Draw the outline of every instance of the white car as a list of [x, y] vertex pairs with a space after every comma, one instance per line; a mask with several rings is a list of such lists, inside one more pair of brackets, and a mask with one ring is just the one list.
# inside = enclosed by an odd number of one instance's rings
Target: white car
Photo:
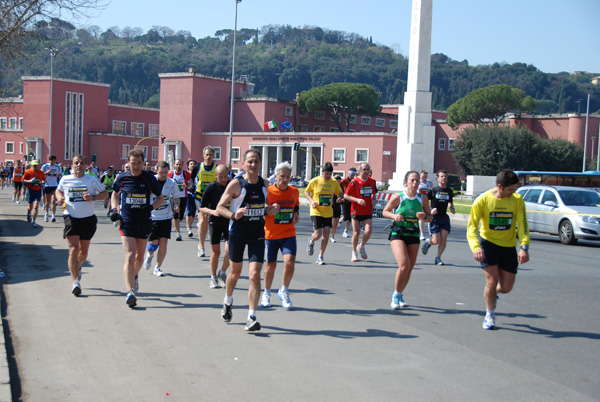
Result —
[[579, 187], [539, 185], [525, 185], [516, 190], [523, 197], [526, 205], [529, 230], [533, 232], [537, 232], [558, 235], [561, 243], [566, 244], [575, 244], [578, 238], [600, 240], [600, 193]]

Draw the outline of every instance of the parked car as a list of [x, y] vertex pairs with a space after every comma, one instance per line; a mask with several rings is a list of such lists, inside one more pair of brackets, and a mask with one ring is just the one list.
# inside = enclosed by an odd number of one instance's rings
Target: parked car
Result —
[[578, 187], [539, 185], [525, 185], [516, 190], [523, 197], [526, 205], [528, 222], [530, 231], [558, 235], [561, 243], [566, 244], [575, 244], [579, 238], [600, 240], [600, 194], [594, 191]]

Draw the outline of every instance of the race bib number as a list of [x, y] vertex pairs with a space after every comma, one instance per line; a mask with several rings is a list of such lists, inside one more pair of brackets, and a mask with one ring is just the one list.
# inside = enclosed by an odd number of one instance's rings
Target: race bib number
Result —
[[83, 187], [79, 188], [70, 188], [69, 190], [69, 194], [68, 198], [69, 202], [73, 203], [76, 202], [84, 202], [83, 194], [87, 191], [87, 187]]
[[490, 212], [489, 223], [489, 228], [492, 230], [509, 230], [512, 225], [513, 212]]
[[364, 186], [360, 189], [360, 193], [361, 197], [371, 197], [373, 194], [373, 190], [371, 186]]
[[279, 212], [278, 213], [274, 215], [274, 223], [277, 224], [288, 224], [292, 223], [293, 213], [293, 208], [281, 208]]
[[246, 207], [246, 212], [244, 216], [245, 220], [250, 221], [258, 221], [262, 219], [264, 217], [265, 207], [264, 203], [260, 204], [247, 204]]
[[436, 199], [442, 201], [448, 201], [450, 200], [450, 196], [449, 193], [444, 192], [440, 192], [435, 195], [435, 197]]
[[201, 182], [200, 189], [201, 192], [203, 193], [208, 185], [211, 183], [209, 182]]
[[164, 200], [160, 207], [156, 209], [158, 210], [162, 210], [166, 209], [169, 205], [169, 200], [168, 196], [164, 196]]
[[125, 200], [126, 205], [127, 205], [134, 208], [138, 208], [143, 206], [147, 204], [147, 199], [146, 194], [128, 194]]
[[184, 190], [184, 184], [178, 184], [178, 189], [179, 187], [180, 192]]
[[320, 194], [319, 197], [319, 205], [322, 206], [330, 206], [331, 204], [332, 199], [332, 195], [330, 194]]
[[17, 177], [21, 177], [24, 175], [21, 173], [15, 173], [14, 176]]

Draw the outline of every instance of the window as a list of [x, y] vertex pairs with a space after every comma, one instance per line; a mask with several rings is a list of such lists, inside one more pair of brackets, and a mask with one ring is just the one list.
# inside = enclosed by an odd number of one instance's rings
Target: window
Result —
[[449, 140], [448, 138], [448, 149], [449, 151], [453, 151], [455, 149], [454, 146], [455, 140], [454, 138], [450, 138]]
[[214, 151], [214, 155], [213, 159], [216, 160], [221, 160], [221, 147], [219, 147], [213, 146]]
[[83, 135], [84, 117], [83, 113], [84, 107], [84, 93], [69, 92], [65, 92], [65, 148], [64, 159], [69, 160], [75, 155], [83, 153]]
[[19, 149], [19, 154], [22, 155], [24, 154], [24, 143], [22, 142], [20, 142]]
[[151, 136], [158, 136], [159, 134], [159, 125], [157, 124], [149, 124], [149, 130], [148, 135]]
[[3, 130], [7, 129], [7, 118], [0, 118], [0, 129], [4, 129]]
[[112, 126], [112, 133], [115, 134], [126, 134], [126, 122], [122, 121], [113, 121]]
[[128, 159], [128, 155], [130, 151], [130, 145], [128, 144], [123, 144], [122, 147], [122, 152], [121, 159], [126, 160]]
[[539, 199], [542, 192], [542, 189], [532, 189], [532, 190], [528, 192], [526, 196], [524, 197], [524, 201], [529, 202], [537, 203]]
[[144, 157], [144, 161], [149, 160], [148, 157], [148, 147], [146, 146], [138, 146], [138, 148], [137, 149], [143, 152]]
[[157, 161], [159, 158], [159, 147], [154, 147], [153, 145], [152, 150], [152, 160]]
[[381, 118], [376, 118], [375, 121], [375, 126], [380, 127], [385, 127], [385, 119]]
[[131, 125], [131, 134], [137, 137], [143, 137], [144, 135], [144, 123], [140, 123], [132, 122]]
[[398, 121], [396, 120], [390, 120], [389, 123], [389, 127], [392, 128], [397, 129], [398, 127]]
[[333, 177], [340, 176], [342, 178], [344, 178], [344, 172], [342, 171], [333, 171], [332, 177], [333, 175]]
[[304, 118], [308, 118], [308, 112], [304, 110], [305, 111], [300, 111], [299, 113], [300, 117]]
[[288, 106], [286, 107], [285, 108], [285, 116], [293, 116], [293, 108]]
[[9, 121], [10, 121], [10, 129], [13, 130], [17, 130], [17, 118], [12, 117]]
[[8, 154], [14, 154], [14, 142], [6, 142], [5, 145], [5, 153]]
[[239, 161], [240, 159], [240, 148], [238, 147], [232, 147], [232, 151], [231, 158], [232, 162], [234, 160]]
[[19, 118], [19, 129], [23, 130], [23, 118]]
[[548, 201], [551, 201], [558, 205], [558, 201], [556, 195], [550, 190], [545, 190], [541, 203], [543, 204]]
[[355, 160], [356, 163], [363, 162], [369, 162], [369, 150], [367, 149], [356, 149]]
[[299, 124], [299, 131], [302, 132], [308, 132], [308, 125], [306, 124]]
[[314, 132], [324, 132], [324, 126], [314, 126]]
[[356, 124], [356, 115], [351, 115], [349, 120], [350, 124]]
[[444, 151], [446, 147], [446, 139], [444, 138], [439, 138], [438, 141], [438, 151]]
[[365, 116], [361, 116], [361, 125], [371, 125], [371, 117]]
[[316, 111], [314, 114], [314, 118], [317, 120], [324, 120], [325, 118], [325, 112], [323, 111]]
[[333, 158], [332, 156], [333, 162], [345, 163], [346, 160], [345, 159], [346, 149], [344, 148], [334, 148], [333, 151]]
[[340, 132], [340, 130], [336, 127], [331, 127], [330, 130], [330, 132]]

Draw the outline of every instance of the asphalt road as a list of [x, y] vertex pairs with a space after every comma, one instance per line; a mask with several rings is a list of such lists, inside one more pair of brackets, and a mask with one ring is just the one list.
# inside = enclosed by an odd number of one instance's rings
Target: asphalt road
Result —
[[[483, 274], [469, 251], [465, 236], [465, 221], [455, 220], [443, 266], [433, 266], [436, 248], [419, 258], [404, 297], [409, 307], [400, 311], [389, 310], [396, 268], [382, 220], [375, 221], [375, 233], [367, 248], [369, 260], [351, 263], [349, 238], [328, 246], [323, 267], [304, 252], [310, 228], [307, 208], [302, 207], [298, 235], [299, 253], [291, 294], [295, 309], [284, 311], [274, 296], [274, 307], [257, 311], [263, 330], [253, 335], [244, 332], [247, 310], [247, 272], [246, 265], [234, 296], [233, 322], [226, 324], [219, 318], [224, 291], [209, 289], [208, 258], [196, 258], [197, 237], [170, 242], [163, 279], [141, 271], [138, 307], [132, 310], [125, 305], [125, 287], [122, 272], [124, 256], [118, 233], [106, 217], [99, 201], [96, 207], [99, 223], [82, 279], [83, 296], [73, 298], [66, 262], [68, 251], [62, 236], [62, 219], [35, 230], [25, 222], [25, 206], [12, 204], [7, 189], [0, 192], [0, 257], [6, 276], [3, 280], [10, 344], [14, 350], [18, 377], [13, 380], [13, 389], [24, 401], [207, 400], [371, 401], [396, 399], [481, 401], [486, 400], [597, 400], [600, 390], [600, 312], [598, 300], [600, 243], [583, 241], [575, 246], [562, 246], [556, 238], [534, 234], [530, 261], [520, 269], [514, 291], [500, 298], [496, 317], [498, 330], [483, 331]], [[281, 283], [281, 265], [275, 276], [274, 291]]]

